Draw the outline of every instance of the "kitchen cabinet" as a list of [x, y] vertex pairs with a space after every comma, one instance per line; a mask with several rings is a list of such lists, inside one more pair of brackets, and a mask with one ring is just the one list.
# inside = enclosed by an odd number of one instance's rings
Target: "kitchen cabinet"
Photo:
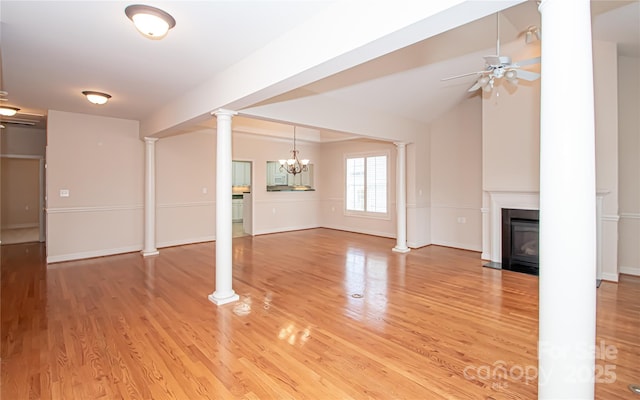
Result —
[[251, 162], [233, 161], [232, 164], [232, 186], [251, 186]]
[[243, 219], [243, 199], [233, 199], [232, 202], [232, 218], [233, 222], [241, 222]]
[[269, 161], [267, 164], [267, 186], [288, 185], [288, 175], [286, 172], [280, 171], [280, 166], [279, 162]]

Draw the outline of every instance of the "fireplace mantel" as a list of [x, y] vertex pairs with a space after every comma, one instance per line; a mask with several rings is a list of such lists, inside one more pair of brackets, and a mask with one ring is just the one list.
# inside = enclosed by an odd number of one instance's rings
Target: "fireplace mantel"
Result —
[[[483, 214], [488, 214], [485, 218], [483, 215], [483, 224], [489, 225], [483, 228], [483, 248], [482, 259], [488, 260], [497, 263], [501, 263], [502, 257], [501, 209], [505, 208], [535, 210], [539, 210], [539, 192], [535, 191], [485, 191], [489, 196], [489, 207], [482, 209]], [[598, 191], [596, 194], [596, 208], [597, 266], [597, 277], [601, 280], [602, 270], [602, 253], [601, 249], [602, 245], [601, 234], [602, 229], [601, 225], [602, 217], [602, 199], [610, 192], [604, 191]]]

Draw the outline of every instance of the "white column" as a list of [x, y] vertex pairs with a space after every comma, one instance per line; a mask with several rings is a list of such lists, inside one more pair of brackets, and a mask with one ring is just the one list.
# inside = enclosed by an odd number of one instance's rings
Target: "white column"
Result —
[[410, 251], [406, 243], [407, 222], [406, 211], [406, 143], [395, 143], [397, 148], [396, 167], [396, 205], [397, 227], [397, 244], [392, 250], [395, 252], [406, 253]]
[[160, 254], [156, 248], [155, 237], [156, 197], [155, 188], [155, 144], [158, 139], [154, 138], [145, 137], [145, 186], [144, 209], [144, 246], [142, 252], [143, 257]]
[[594, 105], [590, 5], [589, 0], [544, 0], [539, 7], [543, 37], [542, 50], [540, 168], [540, 245], [539, 298], [539, 344], [538, 399], [594, 399], [596, 302], [596, 215]]
[[208, 296], [209, 300], [218, 305], [222, 305], [239, 300], [239, 296], [232, 290], [232, 117], [236, 112], [221, 109], [212, 113], [217, 119], [216, 191], [216, 238], [215, 291]]

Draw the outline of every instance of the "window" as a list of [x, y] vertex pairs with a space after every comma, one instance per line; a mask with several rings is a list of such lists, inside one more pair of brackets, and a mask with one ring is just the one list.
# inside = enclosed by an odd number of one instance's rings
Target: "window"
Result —
[[374, 155], [355, 157], [347, 156], [346, 161], [346, 210], [350, 211], [383, 214], [387, 215], [387, 155]]

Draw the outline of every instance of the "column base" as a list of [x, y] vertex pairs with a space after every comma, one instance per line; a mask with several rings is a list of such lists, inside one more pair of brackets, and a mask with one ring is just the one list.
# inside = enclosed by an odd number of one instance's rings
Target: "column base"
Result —
[[143, 257], [145, 257], [157, 255], [159, 254], [159, 251], [156, 249], [152, 250], [142, 250], [141, 253]]
[[222, 305], [237, 301], [239, 300], [239, 295], [234, 292], [229, 296], [222, 298], [217, 297], [216, 293], [214, 292], [208, 296], [208, 299], [213, 303], [219, 306]]
[[396, 246], [392, 248], [392, 251], [395, 252], [402, 253], [406, 253], [410, 252], [410, 248], [406, 247], [400, 247]]

